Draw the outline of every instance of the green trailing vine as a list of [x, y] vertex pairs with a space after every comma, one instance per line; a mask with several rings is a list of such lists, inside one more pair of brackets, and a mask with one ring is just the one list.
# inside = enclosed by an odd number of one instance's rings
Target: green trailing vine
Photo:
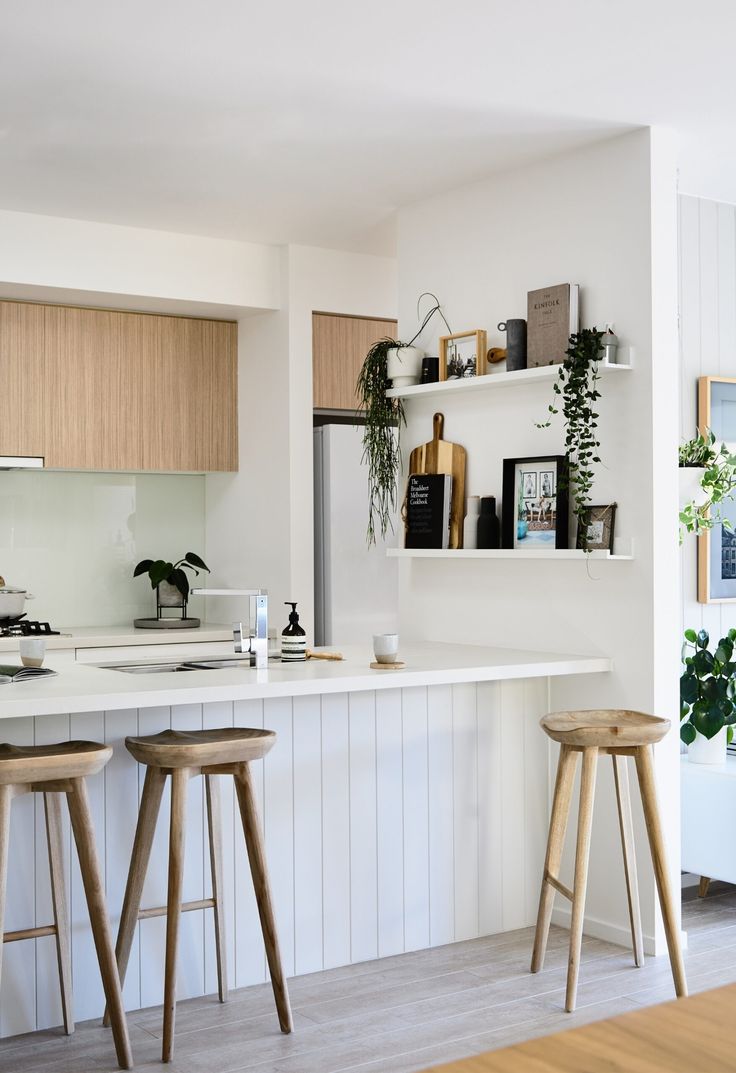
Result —
[[736, 498], [736, 456], [731, 453], [724, 442], [718, 445], [714, 434], [710, 429], [679, 445], [678, 453], [679, 468], [702, 468], [700, 483], [703, 493], [702, 502], [691, 501], [682, 506], [679, 515], [681, 544], [684, 532], [700, 535], [720, 523], [724, 529], [731, 531], [733, 527], [728, 517], [723, 514], [722, 507], [724, 503]]
[[421, 320], [420, 327], [408, 344], [386, 338], [377, 341], [369, 350], [364, 360], [356, 385], [356, 391], [359, 401], [358, 418], [364, 419], [363, 446], [363, 460], [368, 466], [369, 500], [369, 515], [366, 539], [370, 545], [375, 543], [377, 531], [384, 540], [393, 527], [392, 518], [396, 511], [398, 499], [397, 480], [401, 462], [400, 442], [402, 425], [406, 424], [403, 403], [400, 398], [387, 398], [386, 393], [391, 385], [387, 375], [387, 356], [389, 349], [413, 346], [433, 317], [438, 313], [451, 335], [451, 329], [441, 309], [439, 299], [431, 292], [422, 292], [417, 301], [417, 319], [420, 320], [420, 304], [425, 297], [433, 299], [433, 304]]
[[397, 475], [400, 464], [400, 436], [405, 417], [402, 399], [388, 399], [386, 393], [390, 385], [387, 373], [387, 350], [405, 345], [393, 339], [385, 338], [375, 342], [366, 355], [357, 382], [357, 392], [365, 422], [363, 436], [364, 460], [368, 466], [369, 500], [369, 514], [367, 538], [369, 544], [375, 543], [377, 529], [383, 539], [393, 528], [392, 518], [397, 506]]
[[[587, 551], [588, 522], [594, 474], [593, 466], [600, 463], [596, 405], [601, 396], [597, 388], [599, 376], [598, 365], [603, 349], [602, 342], [603, 332], [593, 328], [571, 334], [565, 359], [560, 366], [557, 380], [553, 386], [554, 392], [562, 401], [548, 406], [550, 416], [558, 415], [561, 409], [566, 428], [565, 449], [568, 459], [568, 474], [560, 479], [561, 486], [572, 489], [573, 511], [577, 520], [581, 547]], [[551, 417], [537, 424], [538, 429], [551, 426]]]

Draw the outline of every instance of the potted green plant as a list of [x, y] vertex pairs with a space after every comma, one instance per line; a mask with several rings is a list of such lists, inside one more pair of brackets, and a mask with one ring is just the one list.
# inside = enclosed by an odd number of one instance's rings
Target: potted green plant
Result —
[[182, 608], [182, 618], [186, 618], [186, 611], [190, 588], [189, 580], [186, 570], [193, 571], [195, 575], [199, 575], [200, 570], [210, 571], [202, 558], [193, 552], [187, 552], [183, 558], [174, 563], [161, 559], [157, 560], [145, 559], [136, 564], [133, 574], [135, 578], [147, 572], [153, 590], [157, 592], [157, 608], [158, 618], [161, 618], [161, 608], [169, 607]]
[[[598, 368], [603, 352], [603, 333], [594, 327], [570, 335], [566, 356], [559, 368], [558, 377], [553, 386], [554, 393], [561, 401], [548, 407], [549, 415], [558, 415], [561, 409], [565, 426], [565, 451], [568, 457], [568, 472], [563, 485], [572, 488], [573, 511], [577, 520], [580, 546], [587, 551], [588, 514], [591, 503], [591, 491], [593, 483], [593, 465], [600, 463], [596, 405], [601, 396], [597, 388], [599, 376]], [[537, 424], [538, 429], [551, 426], [551, 417]]]
[[418, 382], [422, 353], [414, 344], [434, 316], [439, 314], [451, 335], [451, 329], [441, 309], [439, 299], [430, 292], [423, 292], [417, 300], [417, 319], [422, 299], [429, 296], [434, 302], [422, 319], [419, 329], [407, 344], [390, 338], [382, 338], [372, 345], [365, 358], [355, 386], [359, 401], [358, 417], [364, 420], [363, 445], [363, 459], [368, 467], [369, 501], [369, 514], [367, 538], [369, 544], [375, 543], [377, 530], [384, 539], [393, 527], [392, 519], [397, 507], [397, 481], [401, 460], [400, 441], [402, 425], [406, 424], [403, 403], [400, 398], [387, 398], [387, 390], [392, 386], [399, 387]]
[[700, 535], [717, 524], [722, 524], [728, 530], [733, 529], [730, 520], [722, 515], [721, 504], [736, 497], [736, 456], [729, 451], [725, 443], [718, 445], [712, 430], [708, 429], [680, 445], [678, 453], [680, 480], [680, 542], [685, 532]]
[[685, 669], [680, 680], [681, 715], [680, 738], [688, 747], [688, 759], [695, 763], [715, 764], [725, 762], [725, 746], [731, 741], [736, 720], [736, 664], [733, 659], [736, 640], [736, 629], [730, 629], [725, 637], [721, 638], [713, 652], [709, 649], [710, 639], [707, 631], [689, 629], [684, 632], [682, 659]]

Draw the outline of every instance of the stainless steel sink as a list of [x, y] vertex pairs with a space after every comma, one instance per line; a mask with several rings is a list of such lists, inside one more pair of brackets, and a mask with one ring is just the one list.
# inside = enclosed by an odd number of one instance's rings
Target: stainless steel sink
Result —
[[[228, 658], [193, 660], [175, 663], [148, 663], [140, 662], [124, 664], [97, 664], [98, 667], [123, 673], [141, 675], [203, 670], [230, 669], [230, 668], [245, 669], [251, 669], [250, 658], [239, 657]], [[270, 657], [274, 660], [280, 661], [280, 657]]]
[[193, 670], [195, 668], [180, 664], [139, 664], [117, 665], [97, 665], [102, 669], [106, 669], [113, 670], [128, 674], [155, 674], [176, 672]]

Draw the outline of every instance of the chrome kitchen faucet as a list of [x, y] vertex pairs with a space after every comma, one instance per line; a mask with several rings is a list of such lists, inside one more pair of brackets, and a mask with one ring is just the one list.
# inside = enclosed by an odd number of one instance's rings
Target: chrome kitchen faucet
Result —
[[[250, 654], [250, 665], [260, 669], [266, 669], [268, 665], [268, 595], [265, 589], [226, 589], [192, 588], [191, 595], [234, 597], [249, 597], [249, 619], [248, 632], [244, 633], [242, 621], [233, 623], [233, 636], [235, 653]], [[251, 633], [252, 623], [256, 632]]]

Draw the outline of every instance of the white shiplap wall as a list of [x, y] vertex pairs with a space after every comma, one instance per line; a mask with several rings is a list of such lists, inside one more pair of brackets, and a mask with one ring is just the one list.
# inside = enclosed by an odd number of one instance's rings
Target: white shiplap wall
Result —
[[[548, 795], [548, 750], [537, 721], [547, 710], [548, 680], [539, 679], [242, 702], [231, 702], [4, 721], [1, 737], [15, 745], [72, 739], [104, 740], [115, 747], [110, 765], [88, 783], [113, 926], [117, 928], [144, 773], [126, 751], [122, 740], [129, 734], [233, 725], [268, 727], [278, 732], [278, 742], [263, 764], [255, 765], [285, 969], [294, 975], [528, 925], [534, 921], [546, 834]], [[0, 994], [0, 1034], [7, 1036], [61, 1023], [53, 937], [6, 945]], [[222, 779], [230, 984], [239, 987], [266, 980], [265, 958], [230, 779]], [[6, 930], [51, 922], [42, 797], [30, 794], [13, 803]], [[68, 852], [76, 1020], [100, 1016], [103, 1002], [76, 856]], [[165, 919], [155, 918], [140, 922], [124, 987], [129, 1010], [161, 1003], [163, 983]], [[217, 990], [211, 912], [193, 912], [182, 916], [179, 994], [183, 998]], [[190, 782], [184, 900], [199, 899], [210, 894], [202, 779]], [[165, 796], [142, 904], [164, 904], [166, 895], [168, 800]]]
[[[679, 200], [680, 316], [681, 438], [688, 439], [694, 435], [697, 424], [697, 379], [704, 375], [721, 375], [736, 378], [736, 206], [682, 195]], [[688, 537], [682, 550], [682, 628], [704, 628], [717, 638], [736, 624], [736, 604], [700, 604], [697, 600], [697, 554], [695, 537]]]

